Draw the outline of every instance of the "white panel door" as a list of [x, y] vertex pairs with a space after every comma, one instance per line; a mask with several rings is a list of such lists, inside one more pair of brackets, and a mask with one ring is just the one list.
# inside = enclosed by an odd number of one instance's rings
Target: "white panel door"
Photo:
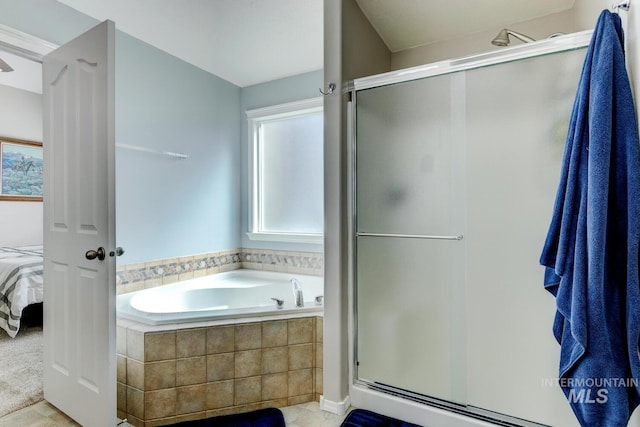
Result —
[[115, 291], [115, 260], [110, 254], [114, 248], [115, 234], [114, 169], [114, 59], [115, 23], [106, 21], [46, 56], [43, 62], [44, 127], [44, 326], [44, 398], [86, 427], [113, 426], [116, 418]]

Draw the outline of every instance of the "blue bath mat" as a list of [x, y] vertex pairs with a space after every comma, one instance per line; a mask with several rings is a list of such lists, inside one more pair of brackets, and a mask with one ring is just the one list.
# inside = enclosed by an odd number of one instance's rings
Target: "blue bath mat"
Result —
[[175, 427], [285, 427], [284, 417], [281, 411], [276, 408], [268, 408], [246, 413], [221, 416], [198, 420], [181, 422], [171, 425]]
[[360, 409], [355, 409], [349, 413], [341, 425], [341, 427], [421, 427], [419, 425], [405, 422], [400, 420], [375, 413], [371, 411]]

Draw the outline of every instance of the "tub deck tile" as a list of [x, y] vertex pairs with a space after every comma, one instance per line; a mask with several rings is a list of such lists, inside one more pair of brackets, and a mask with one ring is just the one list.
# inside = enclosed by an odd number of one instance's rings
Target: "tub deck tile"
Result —
[[155, 361], [170, 360], [176, 358], [176, 331], [170, 331], [168, 332], [158, 332], [145, 334], [144, 345], [144, 361], [148, 362]]
[[206, 338], [206, 354], [212, 354], [233, 352], [235, 347], [235, 326], [221, 326], [219, 327], [211, 327], [207, 329]]
[[288, 319], [288, 345], [310, 343], [313, 343], [315, 325], [313, 317], [304, 317], [306, 318], [292, 319]]
[[317, 400], [322, 392], [322, 346], [318, 329], [322, 322], [317, 316], [275, 319], [267, 318], [263, 321], [254, 321], [221, 326], [196, 326], [189, 324], [186, 328], [161, 331], [140, 332], [135, 324], [122, 322], [118, 331], [126, 336], [126, 354], [118, 354], [121, 360], [118, 377], [128, 383], [118, 383], [118, 413], [132, 420], [134, 425], [149, 426], [240, 412], [272, 406], [281, 407]]
[[262, 365], [263, 349], [254, 349], [256, 350], [237, 351], [235, 354], [235, 378], [241, 378], [260, 375], [262, 374]]
[[175, 415], [180, 415], [189, 414], [206, 411], [207, 403], [207, 384], [199, 384], [201, 385], [195, 385], [176, 388], [176, 411]]
[[179, 387], [180, 386], [192, 385], [206, 383], [207, 381], [207, 360], [206, 356], [200, 356], [196, 357], [186, 358], [176, 360], [176, 369], [175, 367], [176, 376], [175, 385]]
[[207, 382], [213, 382], [224, 380], [233, 379], [235, 376], [235, 353], [225, 353], [210, 355], [207, 356]]
[[207, 354], [206, 349], [206, 330], [202, 328], [195, 328], [193, 329], [177, 330], [176, 335], [176, 358], [185, 358], [190, 357], [203, 356]]
[[288, 322], [284, 319], [279, 321], [267, 321], [262, 323], [262, 348], [286, 346], [288, 343]]
[[159, 418], [164, 418], [176, 415], [176, 410], [177, 396], [176, 389], [168, 389], [146, 392], [144, 398], [144, 420], [151, 420]]
[[265, 374], [279, 373], [288, 371], [288, 362], [289, 358], [288, 353], [289, 349], [285, 346], [281, 347], [276, 347], [263, 349], [262, 366], [262, 373]]
[[235, 326], [235, 351], [258, 349], [262, 348], [262, 325], [259, 323], [252, 323], [248, 324], [240, 325]]
[[235, 405], [242, 405], [260, 402], [262, 397], [262, 376], [255, 376], [251, 377], [235, 379], [235, 399], [234, 401]]
[[235, 380], [228, 380], [226, 381], [210, 382], [207, 384], [206, 395], [206, 405], [207, 411], [212, 410], [218, 410], [222, 408], [228, 408], [234, 406], [234, 400]]

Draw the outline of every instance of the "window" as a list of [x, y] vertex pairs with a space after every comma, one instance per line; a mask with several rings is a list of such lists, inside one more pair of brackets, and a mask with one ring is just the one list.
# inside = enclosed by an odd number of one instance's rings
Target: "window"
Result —
[[250, 220], [248, 236], [254, 240], [264, 240], [309, 243], [322, 243], [323, 229], [323, 120], [322, 98], [308, 100], [247, 111], [250, 154]]

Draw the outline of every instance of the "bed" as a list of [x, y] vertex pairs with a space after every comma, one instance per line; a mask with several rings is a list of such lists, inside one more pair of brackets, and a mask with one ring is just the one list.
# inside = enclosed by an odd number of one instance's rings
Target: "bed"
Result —
[[41, 244], [34, 246], [8, 247], [0, 247], [0, 328], [4, 329], [10, 337], [15, 337], [19, 329], [25, 310], [28, 306], [41, 306], [43, 299], [43, 249]]

